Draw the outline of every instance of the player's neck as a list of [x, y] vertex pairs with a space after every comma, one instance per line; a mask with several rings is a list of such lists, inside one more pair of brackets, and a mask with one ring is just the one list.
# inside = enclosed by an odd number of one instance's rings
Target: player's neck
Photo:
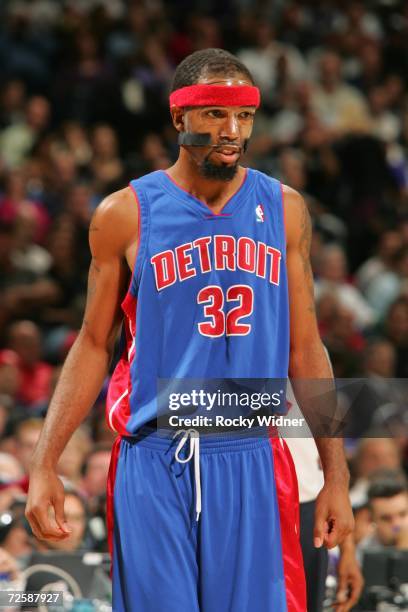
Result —
[[197, 165], [188, 159], [180, 156], [174, 165], [169, 168], [166, 172], [178, 185], [196, 198], [204, 202], [217, 213], [218, 211], [225, 203], [239, 188], [244, 180], [245, 170], [243, 167], [239, 166], [235, 177], [229, 181], [225, 181], [205, 178], [200, 173]]

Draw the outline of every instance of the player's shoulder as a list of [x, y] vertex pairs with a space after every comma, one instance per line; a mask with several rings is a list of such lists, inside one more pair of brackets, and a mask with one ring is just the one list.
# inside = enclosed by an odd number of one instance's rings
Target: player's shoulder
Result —
[[135, 195], [130, 187], [125, 187], [106, 196], [96, 208], [93, 215], [90, 226], [90, 237], [92, 242], [98, 241], [105, 246], [111, 245], [114, 250], [122, 250], [138, 233], [138, 208], [135, 199]]
[[297, 191], [289, 186], [282, 183], [282, 191], [283, 203], [285, 210], [285, 214], [293, 214], [300, 213], [306, 205], [303, 196]]
[[299, 235], [306, 231], [310, 231], [310, 215], [305, 201], [303, 197], [299, 192], [285, 184], [282, 184], [282, 188], [283, 206], [284, 210], [287, 241], [288, 245], [293, 241], [298, 242]]
[[137, 207], [135, 201], [135, 196], [133, 190], [128, 186], [112, 193], [106, 196], [100, 203], [95, 210], [94, 214], [94, 218], [101, 222], [109, 224], [111, 223], [115, 224], [125, 221], [132, 223], [132, 219], [137, 219]]

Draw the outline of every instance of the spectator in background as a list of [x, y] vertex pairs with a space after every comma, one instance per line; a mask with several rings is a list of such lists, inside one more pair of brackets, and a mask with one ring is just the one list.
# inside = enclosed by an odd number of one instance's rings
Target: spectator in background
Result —
[[[14, 405], [13, 399], [8, 395], [1, 392], [0, 390], [0, 445], [2, 439], [5, 435], [7, 427]], [[0, 388], [1, 390], [1, 375], [0, 373]], [[1, 361], [1, 357], [2, 351], [0, 351], [0, 363]], [[16, 389], [19, 387], [16, 385]]]
[[[354, 459], [352, 464], [353, 482], [350, 492], [350, 498], [353, 507], [363, 505], [367, 500], [367, 494], [369, 487], [370, 481], [376, 473], [382, 470], [391, 470], [400, 471], [402, 467], [401, 455], [397, 444], [393, 439], [386, 437], [366, 437], [359, 440]], [[367, 436], [370, 436], [370, 432], [367, 432]], [[374, 430], [371, 435], [375, 434]]]
[[67, 121], [62, 126], [62, 130], [63, 144], [73, 156], [77, 167], [86, 171], [92, 157], [92, 148], [85, 128], [78, 121]]
[[[330, 314], [330, 319], [326, 321], [326, 331], [321, 335], [330, 352], [334, 352], [338, 355], [343, 355], [343, 365], [345, 369], [341, 372], [338, 368], [338, 363], [334, 362], [334, 368], [336, 376], [340, 377], [344, 377], [356, 375], [357, 371], [357, 361], [360, 356], [365, 345], [364, 337], [356, 327], [355, 316], [353, 312], [350, 308], [343, 305], [338, 301], [335, 301], [333, 310]], [[330, 305], [330, 294], [326, 292], [320, 297], [318, 312], [322, 314], [322, 306]], [[334, 296], [335, 300], [337, 296]]]
[[29, 418], [19, 422], [16, 426], [14, 435], [15, 455], [18, 460], [21, 464], [26, 475], [29, 473], [32, 456], [43, 426], [43, 418]]
[[0, 513], [8, 511], [14, 503], [19, 502], [20, 504], [25, 502], [26, 494], [26, 487], [27, 483], [22, 465], [13, 455], [7, 452], [0, 452]]
[[408, 297], [400, 297], [390, 306], [385, 318], [384, 328], [386, 337], [393, 343], [396, 349], [396, 364], [395, 373], [397, 377], [408, 378]]
[[41, 345], [42, 340], [39, 328], [32, 321], [19, 321], [11, 325], [9, 329], [8, 342], [9, 347], [18, 355], [18, 365], [20, 373], [20, 385], [17, 398], [20, 403], [24, 406], [31, 409], [41, 409], [48, 399], [51, 391], [52, 367], [41, 359], [42, 346]]
[[381, 39], [383, 34], [381, 23], [376, 15], [367, 8], [362, 0], [352, 0], [346, 4], [342, 13], [338, 15], [334, 25], [335, 29], [342, 35], [345, 33], [354, 33], [360, 40], [369, 39]]
[[4, 349], [0, 351], [0, 393], [14, 401], [17, 397], [18, 391], [21, 384], [21, 377], [19, 367], [19, 359], [16, 352], [8, 349]]
[[319, 63], [319, 85], [316, 86], [312, 95], [312, 107], [316, 114], [322, 122], [331, 132], [334, 139], [345, 133], [369, 131], [369, 115], [366, 101], [360, 92], [355, 88], [345, 83], [342, 79], [342, 64], [340, 56], [334, 52], [328, 51], [323, 53]]
[[36, 243], [43, 235], [48, 226], [48, 219], [46, 213], [30, 202], [26, 201], [21, 203], [18, 208], [16, 214], [16, 235], [15, 248], [12, 256], [16, 269], [39, 275], [46, 275], [50, 268], [51, 264], [51, 257], [48, 251], [42, 246]]
[[32, 318], [40, 316], [40, 308], [54, 303], [58, 296], [58, 288], [50, 279], [43, 275], [37, 274], [30, 270], [17, 268], [13, 260], [13, 254], [16, 244], [16, 222], [4, 222], [0, 221], [0, 331], [4, 330], [3, 326], [17, 317], [23, 318], [25, 316]]
[[190, 19], [191, 29], [191, 34], [192, 50], [194, 51], [207, 48], [216, 48], [223, 47], [223, 41], [219, 22], [214, 17], [202, 14], [193, 14]]
[[23, 121], [19, 121], [4, 128], [0, 135], [0, 155], [8, 166], [12, 168], [20, 166], [34, 146], [39, 140], [48, 126], [50, 119], [50, 105], [48, 101], [45, 97], [35, 96], [28, 100], [26, 107], [25, 116]]
[[24, 240], [38, 243], [42, 241], [49, 224], [49, 219], [48, 214], [42, 202], [37, 200], [27, 193], [27, 186], [25, 173], [23, 169], [16, 169], [8, 172], [5, 179], [4, 190], [0, 197], [0, 218], [10, 222], [15, 221], [17, 226], [15, 250], [21, 248], [21, 239], [26, 236], [21, 236], [21, 228], [18, 226], [22, 209], [24, 215], [24, 208], [28, 208], [32, 210], [32, 216], [29, 234]]
[[83, 466], [86, 458], [91, 449], [91, 440], [88, 429], [83, 425], [75, 431], [61, 455], [58, 465], [58, 474], [66, 478], [71, 486], [80, 486]]
[[141, 166], [144, 171], [148, 172], [160, 169], [164, 169], [168, 167], [170, 159], [163, 142], [159, 135], [152, 133], [148, 133], [144, 139], [141, 148]]
[[374, 526], [373, 534], [359, 542], [359, 552], [362, 553], [367, 550], [381, 549], [383, 547], [392, 547], [408, 549], [406, 542], [408, 527], [408, 492], [407, 485], [399, 479], [386, 478], [384, 479], [379, 478], [371, 483], [368, 492], [368, 499], [371, 516]]
[[239, 59], [246, 65], [253, 75], [256, 83], [261, 90], [264, 105], [272, 102], [275, 94], [275, 88], [277, 84], [279, 60], [283, 57], [286, 63], [289, 78], [294, 82], [299, 81], [304, 79], [307, 72], [307, 68], [303, 57], [295, 47], [287, 44], [283, 44], [276, 40], [274, 30], [271, 24], [266, 20], [259, 19], [256, 24], [253, 36], [254, 43], [253, 46], [242, 50], [238, 54]]
[[85, 27], [78, 28], [74, 35], [74, 45], [70, 55], [70, 63], [64, 65], [56, 82], [55, 91], [56, 107], [59, 118], [66, 118], [78, 121], [83, 124], [90, 124], [100, 121], [105, 121], [115, 117], [118, 108], [117, 91], [118, 91], [111, 65], [105, 60], [101, 42], [85, 21]]
[[388, 271], [393, 265], [393, 261], [396, 254], [402, 245], [402, 238], [399, 232], [395, 230], [386, 230], [380, 235], [376, 253], [365, 261], [358, 269], [356, 273], [356, 281], [359, 288], [365, 296], [372, 282], [375, 282], [383, 273]]
[[7, 484], [17, 482], [24, 477], [24, 471], [20, 463], [17, 458], [10, 454], [5, 452], [0, 452], [0, 487]]
[[372, 135], [387, 143], [392, 143], [398, 141], [401, 131], [401, 121], [396, 113], [392, 112], [389, 108], [389, 103], [386, 89], [383, 85], [379, 85], [370, 89], [368, 95], [368, 101], [370, 109], [370, 120], [371, 126], [370, 130]]
[[70, 190], [80, 178], [76, 158], [72, 152], [64, 148], [55, 147], [51, 148], [41, 153], [42, 159], [46, 166], [46, 176], [48, 197], [50, 202], [49, 206], [54, 218], [64, 213], [64, 200]]
[[[365, 376], [372, 379], [372, 383], [378, 392], [384, 389], [386, 394], [390, 391], [386, 386], [389, 381], [383, 380], [395, 377], [395, 370], [396, 356], [394, 346], [387, 339], [378, 338], [370, 341], [366, 348], [364, 358], [364, 364], [363, 368]], [[383, 400], [384, 402], [392, 400], [391, 395], [384, 395]]]
[[0, 547], [0, 572], [3, 576], [7, 577], [6, 583], [8, 588], [14, 590], [23, 590], [25, 585], [17, 562], [13, 555], [4, 547]]
[[351, 79], [354, 84], [369, 98], [370, 92], [373, 88], [380, 87], [384, 79], [385, 72], [384, 67], [383, 52], [381, 42], [372, 38], [365, 38], [363, 37], [356, 51], [358, 59], [358, 64], [357, 73]]
[[111, 57], [117, 61], [124, 62], [133, 56], [139, 51], [143, 41], [144, 35], [149, 27], [149, 17], [147, 9], [143, 4], [131, 2], [129, 6], [125, 18], [118, 28], [117, 26], [107, 37], [107, 48]]
[[[348, 421], [348, 435], [354, 438], [366, 435], [368, 431], [376, 426], [387, 426], [385, 419], [390, 410], [391, 406], [394, 419], [401, 418], [406, 410], [406, 385], [395, 379], [396, 354], [395, 347], [386, 338], [374, 338], [367, 345], [362, 356], [362, 375], [364, 376], [361, 387], [355, 398], [351, 398], [351, 410]], [[383, 432], [392, 437], [394, 432], [389, 429]]]
[[[123, 164], [119, 156], [119, 147], [117, 137], [115, 132], [109, 125], [101, 124], [94, 129], [92, 139], [92, 146], [93, 154], [91, 162], [91, 169], [94, 176], [94, 187], [99, 199], [101, 199], [110, 192], [118, 189], [122, 186], [124, 179], [124, 169]], [[90, 220], [88, 217], [88, 224]]]
[[87, 499], [90, 510], [92, 511], [97, 510], [98, 500], [106, 494], [106, 486], [111, 454], [111, 445], [104, 444], [100, 444], [94, 446], [87, 456], [83, 464], [83, 476], [80, 487], [81, 491]]
[[353, 315], [356, 327], [360, 329], [364, 329], [374, 324], [375, 320], [374, 312], [357, 289], [347, 281], [347, 273], [348, 275], [346, 255], [343, 248], [339, 245], [335, 244], [328, 244], [321, 249], [317, 272], [318, 278], [315, 287], [315, 292], [317, 300], [324, 292], [332, 292], [339, 298], [339, 303], [347, 309]]
[[367, 300], [370, 305], [377, 313], [377, 317], [381, 319], [387, 311], [390, 305], [401, 295], [408, 295], [408, 246], [402, 246], [394, 255], [387, 270], [386, 270], [379, 276], [371, 281], [366, 291]]
[[21, 79], [13, 78], [3, 84], [3, 89], [1, 95], [0, 127], [1, 130], [9, 125], [17, 123], [23, 120], [26, 95], [26, 88], [24, 83]]
[[[42, 312], [44, 323], [50, 327], [68, 326], [69, 328], [78, 329], [80, 325], [82, 310], [85, 301], [86, 281], [84, 270], [80, 265], [84, 256], [84, 230], [79, 235], [75, 229], [75, 225], [71, 216], [66, 214], [59, 217], [54, 223], [48, 238], [48, 247], [52, 260], [52, 265], [48, 275], [58, 288], [58, 299]], [[85, 257], [89, 257], [88, 251]]]
[[107, 445], [111, 446], [115, 438], [115, 434], [110, 428], [105, 417], [105, 403], [106, 399], [104, 398], [99, 402], [97, 402], [93, 409], [92, 420], [92, 430], [94, 435], [94, 439], [96, 444]]
[[24, 516], [24, 506], [25, 502], [20, 496], [20, 500], [11, 504], [9, 508], [0, 515], [0, 545], [7, 553], [13, 557], [20, 566], [25, 565], [29, 557], [33, 551], [33, 544], [30, 530]]
[[76, 182], [67, 190], [64, 207], [65, 211], [60, 218], [66, 218], [72, 223], [76, 242], [75, 254], [79, 261], [79, 266], [85, 266], [88, 262], [89, 258], [88, 235], [88, 230], [93, 211], [93, 190], [90, 185], [84, 182]]
[[363, 539], [367, 538], [372, 535], [374, 528], [372, 521], [371, 514], [368, 502], [366, 503], [352, 508], [355, 522], [355, 526], [353, 534], [354, 542], [357, 547]]

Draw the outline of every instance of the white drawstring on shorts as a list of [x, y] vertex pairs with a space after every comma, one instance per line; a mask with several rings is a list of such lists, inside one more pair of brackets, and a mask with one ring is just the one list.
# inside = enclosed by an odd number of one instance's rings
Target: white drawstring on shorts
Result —
[[[177, 462], [183, 464], [189, 462], [194, 454], [194, 468], [196, 496], [196, 521], [198, 521], [201, 510], [201, 489], [200, 466], [200, 447], [199, 432], [191, 427], [190, 429], [183, 429], [176, 431], [173, 437], [174, 438], [179, 435], [183, 434], [175, 452], [175, 458]], [[190, 440], [190, 451], [187, 457], [183, 460], [180, 456], [180, 452], [185, 445], [188, 439]]]

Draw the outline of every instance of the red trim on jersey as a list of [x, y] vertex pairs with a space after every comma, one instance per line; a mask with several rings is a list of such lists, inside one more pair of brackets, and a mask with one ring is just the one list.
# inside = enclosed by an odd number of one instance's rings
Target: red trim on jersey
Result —
[[300, 540], [299, 494], [295, 467], [288, 447], [284, 440], [271, 433], [270, 440], [273, 455], [276, 487], [280, 519], [282, 551], [287, 605], [287, 612], [304, 612], [307, 608], [305, 575]]
[[134, 195], [138, 209], [138, 227], [137, 244], [136, 253], [135, 257], [134, 264], [130, 280], [128, 290], [128, 294], [131, 288], [136, 269], [136, 265], [138, 260], [139, 251], [140, 247], [141, 229], [142, 220], [141, 209], [139, 198], [137, 193], [133, 186], [130, 183], [129, 186]]
[[110, 380], [107, 394], [105, 415], [109, 428], [122, 435], [128, 435], [126, 427], [130, 414], [130, 407], [129, 400], [131, 392], [131, 383], [130, 370], [135, 354], [136, 326], [136, 310], [137, 302], [136, 298], [132, 295], [131, 290], [136, 269], [140, 247], [141, 229], [142, 219], [140, 202], [136, 191], [131, 184], [128, 185], [134, 195], [138, 209], [138, 231], [136, 253], [132, 272], [127, 293], [122, 302], [121, 307], [125, 315], [123, 325], [126, 340], [126, 344]]
[[136, 351], [135, 345], [136, 339], [136, 314], [137, 300], [129, 291], [122, 303], [122, 308], [125, 318], [123, 322], [126, 341], [125, 347], [112, 375], [108, 389], [106, 404], [106, 417], [109, 427], [113, 430], [122, 435], [129, 435], [127, 431], [126, 426], [130, 416], [130, 404], [129, 400], [132, 391], [130, 370], [134, 360]]
[[112, 575], [113, 559], [113, 542], [114, 520], [114, 488], [116, 477], [117, 465], [120, 452], [120, 446], [121, 438], [119, 435], [115, 440], [112, 449], [107, 484], [106, 513], [106, 518], [109, 550], [111, 557], [111, 573]]

